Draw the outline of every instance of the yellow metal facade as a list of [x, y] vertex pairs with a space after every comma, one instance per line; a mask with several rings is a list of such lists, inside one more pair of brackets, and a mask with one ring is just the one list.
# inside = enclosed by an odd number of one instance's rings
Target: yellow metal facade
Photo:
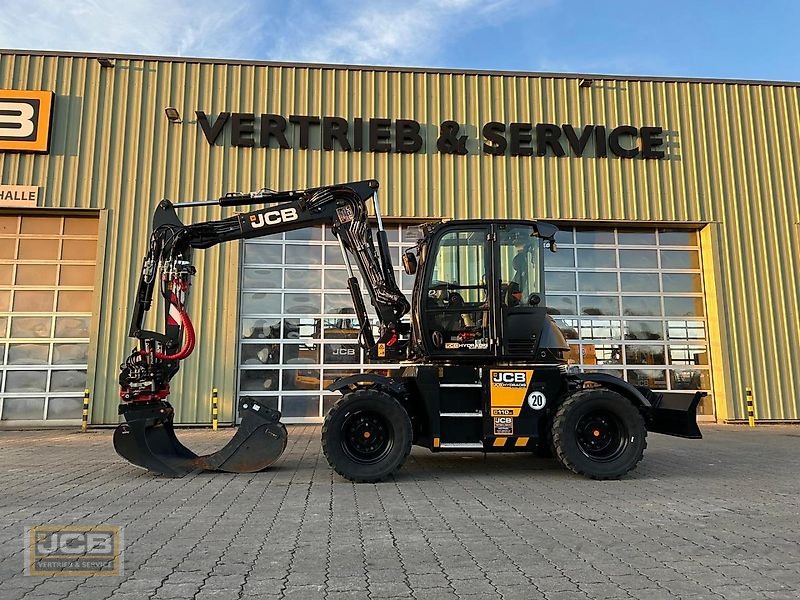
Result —
[[[0, 89], [54, 90], [56, 95], [49, 155], [0, 153], [2, 184], [41, 185], [40, 209], [90, 209], [101, 213], [101, 242], [93, 346], [88, 385], [93, 393], [91, 423], [116, 423], [118, 365], [131, 348], [126, 327], [152, 212], [159, 199], [187, 200], [213, 198], [232, 190], [298, 188], [373, 177], [381, 181], [384, 215], [395, 217], [513, 217], [615, 222], [704, 224], [702, 239], [717, 416], [721, 419], [745, 419], [744, 387], [753, 387], [757, 420], [799, 420], [800, 376], [799, 238], [800, 85], [753, 82], [715, 82], [596, 78], [590, 87], [580, 87], [578, 76], [453, 72], [370, 68], [209, 62], [139, 57], [112, 57], [113, 67], [102, 67], [94, 57], [21, 52], [0, 55]], [[235, 395], [239, 244], [229, 244], [199, 253], [191, 306], [202, 342], [172, 384], [179, 394], [177, 421], [187, 423], [211, 422], [211, 389], [219, 388], [221, 421], [232, 421]], [[253, 147], [233, 147], [227, 134], [219, 145], [209, 145], [196, 122], [195, 109], [214, 115], [221, 111], [372, 118], [413, 119], [423, 125], [424, 149], [414, 154], [306, 150]], [[488, 121], [513, 122], [664, 126], [667, 157], [658, 160], [582, 157], [490, 156], [480, 152], [481, 126]], [[450, 118], [466, 126], [472, 144], [467, 156], [441, 154], [436, 147], [439, 123]], [[188, 222], [231, 214], [213, 206], [180, 215]], [[171, 124], [163, 113], [166, 106], [177, 107], [181, 121]]]

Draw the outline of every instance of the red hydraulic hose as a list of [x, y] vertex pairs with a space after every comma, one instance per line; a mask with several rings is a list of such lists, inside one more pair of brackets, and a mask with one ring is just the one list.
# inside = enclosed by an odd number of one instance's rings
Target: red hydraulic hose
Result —
[[195, 332], [191, 321], [187, 313], [182, 308], [178, 308], [181, 324], [184, 329], [184, 343], [180, 350], [174, 354], [164, 354], [157, 351], [154, 354], [155, 357], [162, 360], [182, 360], [188, 357], [193, 351], [195, 344]]

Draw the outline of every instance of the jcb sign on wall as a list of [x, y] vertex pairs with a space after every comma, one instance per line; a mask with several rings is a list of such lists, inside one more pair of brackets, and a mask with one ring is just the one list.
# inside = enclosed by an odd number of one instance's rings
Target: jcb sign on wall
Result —
[[54, 93], [50, 91], [0, 90], [0, 151], [43, 153], [49, 152], [50, 134]]

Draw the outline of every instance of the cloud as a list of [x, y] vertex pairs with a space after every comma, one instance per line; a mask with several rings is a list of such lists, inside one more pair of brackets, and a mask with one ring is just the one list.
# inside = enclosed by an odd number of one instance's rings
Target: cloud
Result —
[[251, 42], [258, 33], [260, 23], [247, 18], [248, 13], [257, 13], [263, 4], [250, 0], [228, 3], [217, 0], [194, 0], [190, 2], [165, 2], [157, 0], [40, 0], [33, 2], [2, 0], [0, 14], [0, 47], [10, 48], [214, 57], [243, 57], [251, 51]]
[[35, 2], [0, 0], [0, 47], [10, 48], [231, 58], [265, 59], [291, 61], [435, 66], [470, 35], [491, 23], [497, 25], [519, 17], [556, 0], [322, 0], [242, 0], [226, 3], [219, 0], [39, 0]]
[[501, 23], [519, 16], [545, 4], [550, 4], [549, 0], [528, 1], [512, 0], [408, 0], [399, 2], [392, 0], [352, 0], [345, 2], [327, 0], [321, 4], [325, 9], [298, 13], [295, 20], [284, 25], [289, 32], [271, 49], [272, 58], [318, 62], [373, 64], [430, 65], [439, 61], [443, 50], [490, 23]]

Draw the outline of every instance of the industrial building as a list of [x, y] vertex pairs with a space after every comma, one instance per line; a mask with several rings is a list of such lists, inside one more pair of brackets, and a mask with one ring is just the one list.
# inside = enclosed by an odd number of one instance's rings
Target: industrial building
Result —
[[[162, 197], [181, 202], [212, 199], [233, 191], [298, 189], [375, 177], [398, 276], [407, 292], [410, 279], [400, 272], [400, 251], [415, 244], [419, 223], [445, 218], [535, 218], [559, 224], [558, 252], [546, 257], [545, 302], [572, 344], [571, 358], [584, 369], [607, 371], [662, 392], [699, 389], [710, 392], [699, 409], [703, 419], [728, 422], [746, 419], [745, 392], [752, 389], [757, 422], [800, 420], [799, 204], [800, 168], [800, 83], [323, 65], [4, 50], [0, 60], [0, 426], [78, 424], [85, 387], [90, 391], [92, 425], [117, 424], [119, 364], [134, 343], [127, 337], [131, 305], [155, 207]], [[285, 422], [320, 422], [334, 397], [324, 389], [338, 375], [377, 368], [366, 363], [358, 346], [340, 249], [328, 230], [317, 228], [218, 246], [200, 253], [189, 305], [200, 343], [171, 385], [177, 424], [209, 424], [212, 389], [219, 389], [221, 422], [235, 423], [236, 398], [248, 394], [283, 412]], [[186, 223], [229, 216], [234, 209], [202, 206], [179, 213]]]

